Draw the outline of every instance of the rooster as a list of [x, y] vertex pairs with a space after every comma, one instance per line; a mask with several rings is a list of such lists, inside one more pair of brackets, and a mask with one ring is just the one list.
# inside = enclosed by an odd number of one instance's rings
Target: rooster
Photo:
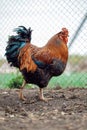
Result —
[[19, 68], [19, 69], [22, 74], [24, 78], [24, 80], [22, 86], [21, 85], [19, 95], [20, 99], [25, 100], [25, 98], [23, 94], [23, 89], [27, 83], [35, 84], [38, 86], [39, 86], [40, 91], [39, 96], [40, 100], [42, 100], [46, 101], [46, 99], [43, 94], [43, 88], [47, 86], [50, 80], [53, 76], [57, 76], [61, 75], [64, 71], [67, 63], [68, 57], [68, 50], [67, 46], [68, 38], [68, 29], [64, 28], [58, 33], [53, 36], [52, 37], [47, 43], [46, 45], [42, 47], [38, 47], [32, 44], [31, 43], [31, 36], [32, 32], [31, 28], [26, 29], [24, 26], [20, 26], [17, 28], [13, 30], [18, 34], [10, 36], [7, 43], [6, 51], [5, 55], [9, 64], [12, 66]]

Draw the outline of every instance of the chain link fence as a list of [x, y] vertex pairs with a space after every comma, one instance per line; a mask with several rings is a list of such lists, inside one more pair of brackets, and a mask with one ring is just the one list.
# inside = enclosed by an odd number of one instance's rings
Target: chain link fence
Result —
[[[32, 43], [38, 46], [42, 46], [46, 44], [49, 38], [61, 30], [62, 26], [68, 28], [69, 32], [69, 40], [68, 44], [69, 50], [69, 58], [67, 66], [64, 74], [57, 78], [53, 79], [52, 83], [49, 84], [53, 85], [54, 84], [66, 87], [76, 87], [74, 86], [81, 87], [86, 87], [87, 85], [87, 0], [37, 0], [1, 0], [0, 5], [0, 43], [0, 59], [4, 58], [5, 49], [7, 40], [9, 35], [12, 35], [12, 30], [17, 27], [21, 25], [25, 26], [26, 28], [30, 27], [34, 30], [32, 36]], [[6, 68], [7, 65], [4, 64], [4, 68], [1, 64], [0, 73], [2, 73], [2, 71], [7, 72], [9, 67]]]

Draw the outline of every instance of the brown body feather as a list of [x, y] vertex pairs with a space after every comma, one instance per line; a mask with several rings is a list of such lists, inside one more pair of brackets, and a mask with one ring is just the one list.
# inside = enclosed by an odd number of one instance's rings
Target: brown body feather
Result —
[[53, 59], [57, 59], [62, 61], [62, 62], [66, 64], [68, 57], [68, 50], [67, 46], [64, 42], [64, 41], [59, 38], [58, 35], [59, 34], [57, 34], [53, 36], [48, 42], [45, 46], [40, 48], [33, 45], [29, 43], [26, 44], [20, 51], [19, 57], [20, 65], [20, 70], [27, 69], [27, 72], [34, 72], [37, 68], [38, 67], [33, 60], [32, 57], [33, 56], [34, 58], [47, 64], [50, 64], [51, 63]]

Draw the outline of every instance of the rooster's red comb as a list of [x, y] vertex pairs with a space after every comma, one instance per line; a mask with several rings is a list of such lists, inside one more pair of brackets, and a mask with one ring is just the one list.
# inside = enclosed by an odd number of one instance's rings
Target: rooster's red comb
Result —
[[67, 36], [69, 33], [68, 29], [64, 27], [63, 29], [62, 27], [62, 32], [66, 34]]

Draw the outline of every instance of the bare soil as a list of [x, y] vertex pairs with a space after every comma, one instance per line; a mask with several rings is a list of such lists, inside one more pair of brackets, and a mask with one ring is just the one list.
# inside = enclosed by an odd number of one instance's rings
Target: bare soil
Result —
[[18, 90], [16, 89], [8, 89], [0, 90], [0, 130], [87, 130], [87, 89], [82, 88], [76, 88], [58, 89], [57, 88], [53, 90], [44, 90], [44, 93], [45, 97], [52, 98], [52, 99], [47, 102], [40, 101], [38, 97], [38, 90], [36, 89], [30, 89], [32, 90], [26, 89], [24, 91], [24, 95], [25, 95], [27, 100], [25, 101], [23, 101], [19, 100], [18, 95]]

